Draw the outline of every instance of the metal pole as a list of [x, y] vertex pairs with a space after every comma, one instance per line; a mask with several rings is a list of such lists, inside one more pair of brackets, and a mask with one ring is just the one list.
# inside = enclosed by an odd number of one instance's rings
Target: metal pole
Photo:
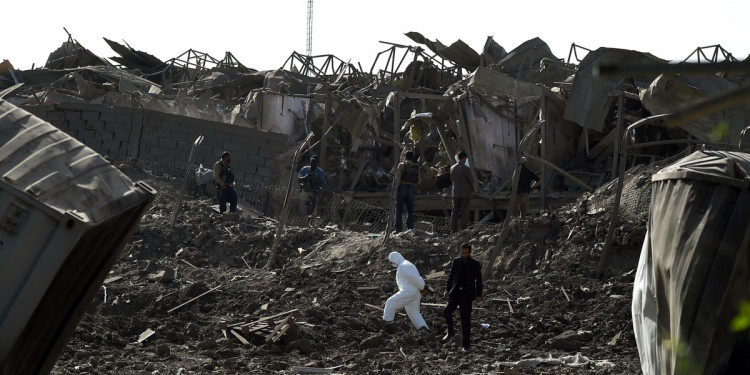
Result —
[[[540, 155], [542, 160], [547, 160], [546, 152], [547, 148], [548, 138], [547, 126], [549, 117], [548, 112], [548, 99], [544, 94], [541, 98], [541, 106], [540, 119], [545, 121], [541, 128], [541, 136], [542, 144], [540, 148]], [[540, 192], [541, 196], [540, 199], [541, 209], [546, 209], [546, 204], [547, 182], [546, 164], [542, 162], [541, 169], [542, 180]]]
[[264, 268], [269, 269], [275, 261], [278, 250], [278, 246], [280, 242], [280, 237], [288, 215], [289, 207], [289, 198], [294, 175], [295, 177], [296, 164], [300, 150], [310, 141], [314, 134], [313, 132], [310, 132], [297, 149], [294, 155], [291, 166], [291, 171], [282, 208], [282, 214], [278, 223], [270, 255]]
[[173, 227], [180, 209], [181, 203], [185, 188], [187, 184], [190, 173], [191, 166], [194, 160], [196, 152], [197, 147], [201, 144], [204, 138], [201, 134], [194, 142], [189, 157], [186, 167], [185, 176], [178, 197], [170, 224], [170, 227]]
[[394, 108], [394, 118], [393, 129], [394, 133], [393, 138], [394, 147], [393, 152], [393, 161], [392, 174], [394, 175], [394, 179], [392, 183], [388, 214], [382, 248], [385, 248], [391, 231], [394, 214], [396, 198], [397, 188], [400, 181], [400, 177], [397, 172], [400, 159], [400, 110], [401, 96], [397, 91], [394, 96], [393, 104]]
[[617, 128], [615, 136], [613, 157], [612, 172], [612, 179], [616, 179], [619, 175], [618, 170], [620, 153], [619, 153], [622, 136], [622, 129], [624, 117], [624, 94], [621, 93], [618, 97], [618, 107]]

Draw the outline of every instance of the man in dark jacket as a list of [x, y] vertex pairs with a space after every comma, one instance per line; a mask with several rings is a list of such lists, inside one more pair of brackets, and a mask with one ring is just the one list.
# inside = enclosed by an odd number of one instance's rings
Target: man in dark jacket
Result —
[[518, 181], [517, 194], [513, 212], [519, 212], [522, 219], [526, 218], [529, 204], [529, 195], [531, 191], [538, 187], [541, 183], [541, 179], [527, 167], [527, 157], [521, 157], [521, 165], [519, 179]]
[[444, 315], [447, 326], [447, 333], [443, 339], [445, 341], [450, 339], [455, 333], [452, 316], [457, 307], [459, 307], [462, 332], [462, 341], [463, 351], [468, 351], [470, 347], [471, 313], [472, 307], [472, 303], [481, 301], [483, 289], [481, 266], [479, 262], [471, 258], [471, 246], [468, 242], [461, 245], [461, 257], [454, 260], [448, 278], [444, 295], [448, 300], [447, 304], [444, 310]]
[[470, 213], [469, 206], [473, 192], [473, 186], [474, 180], [470, 169], [466, 164], [468, 155], [465, 151], [461, 151], [456, 155], [457, 163], [450, 168], [450, 175], [453, 186], [452, 193], [451, 231], [456, 232], [459, 228], [459, 216], [461, 219], [461, 229], [465, 229], [468, 226]]
[[225, 151], [222, 155], [220, 160], [215, 163], [213, 167], [214, 175], [214, 181], [217, 193], [220, 213], [224, 213], [228, 202], [230, 206], [228, 211], [232, 212], [236, 212], [238, 200], [236, 192], [234, 189], [234, 175], [231, 168], [231, 152]]

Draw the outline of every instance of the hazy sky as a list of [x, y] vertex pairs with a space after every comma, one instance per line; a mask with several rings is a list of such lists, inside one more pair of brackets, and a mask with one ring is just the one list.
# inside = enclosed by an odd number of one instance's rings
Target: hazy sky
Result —
[[[684, 60], [697, 48], [719, 44], [740, 60], [750, 55], [750, 2], [730, 0], [647, 0], [570, 2], [541, 0], [464, 0], [448, 1], [382, 0], [376, 1], [346, 0], [314, 0], [312, 55], [332, 54], [345, 61], [359, 62], [368, 72], [378, 53], [390, 47], [379, 41], [416, 46], [404, 33], [415, 30], [431, 40], [438, 39], [447, 46], [460, 38], [480, 54], [487, 36], [491, 36], [508, 51], [537, 36], [545, 41], [557, 57], [567, 59], [572, 43], [591, 49], [610, 47], [649, 52], [664, 59]], [[305, 54], [306, 47], [307, 0], [239, 1], [222, 0], [202, 1], [131, 0], [126, 2], [37, 0], [33, 2], [9, 7], [0, 26], [0, 60], [9, 59], [18, 70], [43, 65], [49, 54], [67, 40], [66, 28], [79, 43], [102, 58], [117, 56], [104, 41], [105, 37], [166, 60], [193, 49], [222, 60], [227, 50], [246, 66], [260, 70], [280, 68], [293, 51]]]

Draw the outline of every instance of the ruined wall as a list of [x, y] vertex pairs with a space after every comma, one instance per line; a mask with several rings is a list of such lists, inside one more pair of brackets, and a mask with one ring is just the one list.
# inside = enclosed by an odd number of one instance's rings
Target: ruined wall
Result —
[[308, 132], [306, 128], [306, 124], [308, 119], [308, 111], [311, 100], [309, 97], [290, 95], [283, 95], [263, 92], [260, 97], [258, 109], [260, 122], [259, 120], [258, 124], [261, 129], [273, 132], [287, 134], [289, 138], [287, 141], [290, 145], [303, 138]]
[[29, 106], [24, 109], [49, 122], [102, 155], [117, 160], [135, 158], [152, 161], [187, 163], [194, 140], [202, 134], [205, 138], [198, 150], [194, 161], [210, 168], [224, 150], [232, 151], [232, 162], [235, 173], [254, 175], [268, 183], [275, 181], [277, 155], [286, 150], [287, 135], [217, 122], [202, 120], [143, 109], [107, 106], [97, 104], [68, 102], [55, 105]]

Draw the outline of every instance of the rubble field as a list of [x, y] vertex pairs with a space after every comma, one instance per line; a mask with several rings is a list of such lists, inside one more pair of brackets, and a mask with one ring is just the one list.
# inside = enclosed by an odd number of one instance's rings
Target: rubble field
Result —
[[[275, 219], [217, 214], [208, 197], [185, 196], [174, 226], [170, 226], [181, 178], [155, 175], [131, 165], [119, 166], [134, 180], [146, 181], [159, 192], [57, 362], [52, 374], [223, 374], [250, 373], [475, 374], [640, 374], [640, 365], [631, 322], [631, 293], [639, 252], [645, 231], [645, 219], [623, 219], [602, 280], [593, 278], [610, 217], [606, 211], [588, 215], [582, 208], [593, 195], [583, 195], [576, 204], [553, 211], [543, 211], [524, 221], [513, 220], [500, 240], [500, 225], [470, 229], [447, 237], [411, 231], [392, 236], [383, 249], [383, 234], [342, 231], [333, 226], [317, 228], [287, 227], [281, 237], [278, 260], [282, 268], [265, 269], [277, 226]], [[487, 268], [485, 257], [499, 239], [502, 248], [489, 280], [485, 281], [484, 301], [474, 304], [471, 352], [461, 353], [459, 341], [441, 342], [445, 329], [442, 292], [450, 264], [462, 242], [469, 241], [474, 245], [473, 256]], [[433, 332], [417, 332], [402, 310], [391, 324], [381, 320], [384, 301], [396, 291], [395, 270], [386, 259], [390, 251], [398, 251], [414, 263], [436, 293], [422, 298], [422, 313]]]

